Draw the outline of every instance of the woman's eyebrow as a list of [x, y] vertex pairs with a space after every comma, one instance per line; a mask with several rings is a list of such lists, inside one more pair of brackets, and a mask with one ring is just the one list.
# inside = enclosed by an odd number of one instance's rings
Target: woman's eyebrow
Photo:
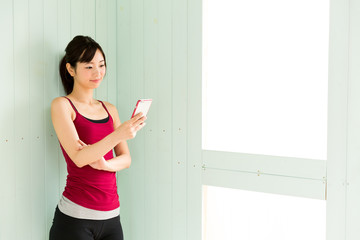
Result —
[[[99, 63], [102, 62], [106, 61], [105, 60], [101, 60], [100, 62], [99, 60]], [[94, 64], [94, 62], [92, 61], [88, 63]]]

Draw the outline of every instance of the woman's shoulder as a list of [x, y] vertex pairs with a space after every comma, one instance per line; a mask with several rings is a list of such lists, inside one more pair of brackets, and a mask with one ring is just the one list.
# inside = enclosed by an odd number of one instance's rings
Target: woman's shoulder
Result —
[[51, 106], [55, 106], [58, 107], [66, 104], [67, 100], [68, 101], [65, 97], [61, 96], [59, 97], [57, 97], [52, 100]]
[[111, 112], [117, 111], [116, 106], [112, 104], [111, 103], [106, 101], [102, 101], [103, 103], [109, 111], [113, 111]]
[[59, 97], [57, 97], [52, 100], [51, 105], [51, 110], [71, 110], [71, 105], [69, 103], [68, 99], [64, 98], [66, 97], [61, 96]]
[[51, 114], [53, 119], [63, 119], [69, 117], [73, 120], [75, 119], [76, 114], [74, 110], [72, 108], [68, 101], [69, 100], [64, 97], [57, 97], [53, 99], [51, 103]]
[[119, 116], [116, 106], [108, 102], [104, 101], [102, 101], [105, 106], [108, 110], [110, 114], [114, 120], [118, 120], [119, 118]]

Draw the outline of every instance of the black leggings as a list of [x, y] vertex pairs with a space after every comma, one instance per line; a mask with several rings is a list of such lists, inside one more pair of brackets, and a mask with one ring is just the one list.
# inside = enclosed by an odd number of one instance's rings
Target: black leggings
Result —
[[121, 224], [119, 216], [109, 219], [105, 220], [93, 220], [79, 219], [71, 217], [62, 213], [57, 206], [55, 213], [52, 228], [51, 226], [49, 238], [51, 240], [123, 240], [123, 233]]

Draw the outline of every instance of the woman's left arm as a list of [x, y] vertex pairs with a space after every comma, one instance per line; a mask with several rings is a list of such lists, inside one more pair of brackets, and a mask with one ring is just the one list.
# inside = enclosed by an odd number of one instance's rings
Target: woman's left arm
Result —
[[[107, 161], [103, 158], [89, 165], [94, 168], [100, 170], [108, 171], [113, 172], [119, 171], [130, 167], [131, 163], [131, 158], [129, 149], [126, 141], [122, 141], [114, 147], [114, 150], [116, 155], [114, 158], [107, 160]], [[115, 106], [109, 103], [105, 102], [104, 103], [112, 117], [114, 126], [114, 129], [118, 128], [121, 124], [119, 117], [118, 112]], [[83, 142], [82, 145], [84, 146]]]
[[103, 158], [93, 163], [89, 164], [92, 168], [99, 170], [107, 171], [112, 172], [116, 172], [130, 167], [131, 159], [129, 155], [121, 154], [123, 155], [117, 156], [107, 161]]

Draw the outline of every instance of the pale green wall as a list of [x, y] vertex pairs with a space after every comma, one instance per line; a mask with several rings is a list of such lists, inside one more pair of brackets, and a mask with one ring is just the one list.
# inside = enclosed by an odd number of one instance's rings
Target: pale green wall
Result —
[[[193, 9], [199, 10], [200, 5], [198, 0], [196, 6], [183, 0], [131, 0], [118, 2], [117, 26], [118, 58], [118, 104], [120, 111], [120, 118], [124, 120], [128, 117], [134, 104], [138, 98], [154, 98], [148, 117], [147, 124], [142, 133], [128, 143], [134, 159], [131, 168], [119, 174], [119, 185], [124, 229], [129, 239], [152, 239], [157, 240], [182, 239], [200, 239], [201, 233], [201, 167], [200, 122], [201, 110], [200, 106], [201, 80], [199, 76], [200, 66], [199, 61], [196, 62], [196, 71], [192, 70], [195, 57], [189, 57], [196, 52], [197, 56], [201, 56], [201, 45], [194, 46], [194, 42], [199, 43], [201, 34], [199, 21], [196, 25], [197, 29], [195, 34], [188, 34], [194, 29], [194, 25], [189, 24], [189, 19], [195, 18], [200, 20], [201, 16], [198, 11], [195, 15]], [[193, 90], [198, 91], [196, 97], [191, 97], [189, 92]], [[195, 36], [197, 41], [190, 41]], [[193, 50], [196, 46], [197, 52]], [[196, 137], [191, 136], [195, 133]]]
[[[188, 39], [194, 36], [199, 39], [199, 24], [188, 25], [188, 18], [200, 18], [196, 11], [191, 11], [193, 3], [180, 0], [5, 0], [0, 3], [0, 27], [2, 36], [0, 40], [0, 80], [2, 92], [0, 96], [0, 150], [1, 154], [0, 177], [0, 240], [46, 239], [56, 205], [65, 185], [66, 168], [50, 118], [50, 103], [53, 98], [64, 94], [59, 80], [57, 67], [67, 43], [77, 34], [90, 35], [102, 45], [107, 57], [108, 69], [106, 79], [96, 93], [96, 98], [108, 101], [117, 105], [121, 120], [127, 120], [137, 99], [148, 97], [154, 99], [145, 129], [133, 140], [129, 141], [133, 162], [131, 168], [118, 174], [119, 192], [121, 204], [121, 217], [127, 240], [157, 239], [200, 239], [201, 229], [201, 165], [199, 133], [194, 138], [189, 132], [199, 131], [200, 117], [193, 123], [189, 112], [199, 111], [200, 95], [188, 94], [189, 89], [200, 90], [199, 70], [193, 67], [194, 60], [187, 60], [194, 53], [193, 49], [200, 49], [199, 42], [188, 44]], [[195, 54], [197, 58], [191, 58], [199, 61], [199, 54]], [[196, 106], [190, 103], [196, 99]], [[197, 10], [200, 6], [196, 0]]]

